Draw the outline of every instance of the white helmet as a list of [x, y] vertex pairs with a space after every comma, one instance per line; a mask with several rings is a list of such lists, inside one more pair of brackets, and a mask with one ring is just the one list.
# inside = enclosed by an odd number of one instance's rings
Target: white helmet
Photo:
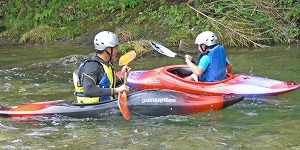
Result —
[[113, 47], [120, 44], [121, 40], [115, 33], [108, 31], [102, 31], [100, 32], [95, 36], [94, 41], [94, 46], [96, 50], [100, 50], [101, 51], [108, 47]]
[[204, 44], [208, 46], [210, 46], [218, 44], [217, 37], [218, 36], [214, 35], [216, 34], [210, 31], [205, 31], [201, 33], [196, 37], [195, 44], [199, 45]]

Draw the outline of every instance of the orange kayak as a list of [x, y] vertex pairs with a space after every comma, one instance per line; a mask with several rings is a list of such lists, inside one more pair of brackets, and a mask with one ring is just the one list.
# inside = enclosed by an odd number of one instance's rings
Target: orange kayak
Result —
[[[127, 85], [133, 88], [141, 90], [144, 89], [167, 89], [179, 91], [184, 92], [200, 94], [217, 95], [222, 95], [232, 93], [239, 95], [250, 97], [255, 96], [274, 96], [282, 94], [296, 90], [300, 88], [300, 84], [293, 82], [286, 82], [267, 78], [244, 74], [227, 74], [228, 77], [224, 80], [216, 82], [201, 82], [189, 81], [183, 78], [191, 74], [191, 72], [187, 65], [175, 65], [171, 66], [167, 66], [154, 69], [150, 70], [143, 70], [131, 71], [128, 77], [127, 81]], [[119, 77], [120, 72], [116, 73]]]

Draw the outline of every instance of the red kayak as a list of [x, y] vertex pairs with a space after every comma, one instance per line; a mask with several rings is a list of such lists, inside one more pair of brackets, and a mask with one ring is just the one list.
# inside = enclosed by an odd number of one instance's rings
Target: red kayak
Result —
[[171, 66], [166, 66], [151, 70], [131, 71], [127, 79], [127, 83], [130, 87], [142, 90], [143, 89], [168, 89], [185, 92], [192, 93], [214, 95], [222, 95], [232, 93], [239, 95], [251, 97], [252, 96], [274, 96], [282, 94], [296, 90], [300, 88], [300, 84], [293, 82], [286, 82], [267, 78], [244, 74], [227, 74], [228, 77], [224, 80], [216, 82], [201, 82], [189, 81], [183, 78], [192, 73], [187, 65], [175, 65]]
[[[170, 90], [143, 90], [132, 93], [130, 93], [127, 98], [127, 103], [129, 110], [133, 114], [145, 116], [155, 116], [178, 115], [186, 115], [213, 110], [220, 110], [237, 103], [243, 100], [245, 98], [242, 96], [238, 96], [233, 94], [221, 96], [215, 96], [199, 95], [184, 93], [176, 91]], [[0, 108], [0, 117], [31, 117], [38, 116], [61, 115], [70, 117], [75, 118], [102, 118], [106, 116], [120, 116], [122, 115], [118, 106], [117, 99], [112, 101], [96, 103], [84, 104], [77, 103], [66, 100], [61, 100], [41, 102], [19, 105], [21, 106], [14, 106], [4, 107]]]

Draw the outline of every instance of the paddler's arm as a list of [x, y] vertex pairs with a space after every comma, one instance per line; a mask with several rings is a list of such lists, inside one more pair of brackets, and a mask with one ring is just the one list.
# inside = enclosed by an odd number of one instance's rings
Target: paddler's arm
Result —
[[[123, 84], [122, 84], [118, 87], [113, 89], [114, 93], [116, 93], [126, 91], [128, 93], [130, 89], [130, 87], [126, 85], [126, 82], [124, 85], [124, 78], [123, 80]], [[123, 66], [121, 71], [124, 77], [125, 72], [129, 73], [126, 75], [128, 75], [131, 70], [132, 69], [127, 66]]]
[[187, 64], [193, 73], [194, 74], [198, 77], [202, 75], [203, 74], [205, 70], [200, 67], [196, 66], [195, 64], [191, 62], [192, 58], [190, 55], [185, 55], [185, 60]]
[[227, 73], [231, 73], [232, 71], [232, 65], [226, 57], [226, 71]]
[[[127, 66], [123, 66], [121, 71], [123, 76], [124, 76], [124, 72], [127, 71], [128, 73], [129, 74], [131, 70], [131, 68]], [[116, 85], [119, 86], [123, 84], [124, 83], [124, 79], [120, 77], [117, 77], [116, 81]]]

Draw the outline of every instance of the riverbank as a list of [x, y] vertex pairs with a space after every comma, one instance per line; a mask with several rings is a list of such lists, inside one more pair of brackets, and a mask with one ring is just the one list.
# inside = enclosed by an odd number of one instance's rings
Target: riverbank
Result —
[[[213, 30], [218, 36], [220, 43], [226, 46], [241, 47], [263, 47], [276, 44], [287, 44], [299, 41], [299, 7], [298, 2], [281, 1], [275, 2], [268, 1], [260, 2], [256, 2], [249, 0], [243, 2], [235, 1], [230, 2], [224, 1], [217, 1], [213, 2], [207, 1], [202, 2], [165, 0], [158, 1], [152, 0], [147, 1], [139, 0], [135, 1], [129, 0], [125, 0], [118, 3], [105, 3], [100, 4], [93, 2], [81, 2], [76, 1], [70, 2], [59, 2], [45, 1], [38, 5], [36, 1], [28, 2], [2, 2], [0, 7], [4, 8], [0, 12], [2, 26], [0, 33], [0, 40], [2, 44], [27, 44], [88, 45], [92, 43], [95, 34], [102, 30], [108, 30], [116, 32], [122, 39], [125, 43], [134, 41], [149, 40], [158, 41], [167, 46], [179, 46], [181, 39], [193, 40], [199, 32], [206, 30]], [[8, 9], [13, 7], [17, 9]]]

